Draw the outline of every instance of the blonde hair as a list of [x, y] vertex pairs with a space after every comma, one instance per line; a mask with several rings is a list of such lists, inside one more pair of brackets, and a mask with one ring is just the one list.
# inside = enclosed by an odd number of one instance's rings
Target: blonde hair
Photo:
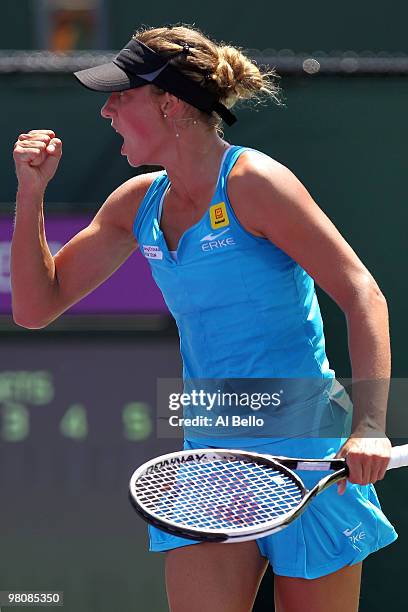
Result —
[[[216, 95], [221, 103], [231, 109], [238, 101], [251, 100], [259, 103], [267, 97], [280, 105], [280, 89], [276, 82], [279, 77], [274, 70], [262, 71], [258, 67], [255, 61], [245, 56], [239, 48], [222, 43], [218, 44], [207, 37], [197, 28], [185, 25], [172, 26], [155, 28], [143, 28], [134, 33], [134, 38], [142, 42], [156, 52], [165, 55], [176, 55], [170, 62], [175, 67], [187, 76]], [[222, 120], [216, 114], [209, 117], [203, 113], [206, 117], [209, 126], [220, 130]], [[189, 45], [189, 52], [179, 54], [185, 44]]]

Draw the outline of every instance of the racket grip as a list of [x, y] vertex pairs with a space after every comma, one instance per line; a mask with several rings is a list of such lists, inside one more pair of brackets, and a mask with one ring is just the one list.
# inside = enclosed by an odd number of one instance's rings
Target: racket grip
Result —
[[408, 466], [408, 444], [405, 445], [393, 447], [391, 453], [391, 457], [387, 469], [392, 469], [401, 467]]

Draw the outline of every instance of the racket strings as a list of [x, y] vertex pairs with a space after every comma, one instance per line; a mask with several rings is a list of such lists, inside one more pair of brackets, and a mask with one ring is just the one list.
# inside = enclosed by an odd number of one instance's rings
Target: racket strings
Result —
[[162, 520], [181, 524], [199, 529], [232, 529], [241, 527], [255, 527], [282, 517], [298, 506], [302, 499], [302, 493], [298, 485], [285, 473], [262, 464], [238, 459], [214, 459], [206, 462], [190, 461], [166, 465], [141, 477], [136, 484], [137, 498], [142, 507]]

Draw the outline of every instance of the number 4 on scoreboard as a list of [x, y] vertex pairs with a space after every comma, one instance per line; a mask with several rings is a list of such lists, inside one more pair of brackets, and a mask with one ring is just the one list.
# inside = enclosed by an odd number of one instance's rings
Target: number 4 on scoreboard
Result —
[[87, 413], [85, 407], [81, 404], [72, 404], [67, 410], [61, 420], [60, 425], [60, 432], [66, 437], [77, 440], [82, 440], [86, 438], [88, 434], [88, 426]]

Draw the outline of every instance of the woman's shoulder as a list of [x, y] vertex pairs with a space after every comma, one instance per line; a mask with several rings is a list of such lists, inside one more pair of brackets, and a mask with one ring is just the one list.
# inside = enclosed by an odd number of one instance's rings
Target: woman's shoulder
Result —
[[142, 200], [147, 191], [154, 181], [159, 177], [165, 175], [165, 171], [158, 171], [145, 173], [135, 176], [126, 181], [115, 190], [112, 195], [115, 194], [122, 199], [123, 198], [129, 198], [134, 199], [135, 197]]
[[287, 166], [263, 152], [248, 148], [245, 148], [240, 154], [229, 175], [228, 180], [228, 193], [230, 197], [237, 205], [248, 202], [248, 198], [253, 199], [265, 198], [269, 199], [271, 195], [282, 190], [287, 192], [297, 188], [299, 182], [295, 175]]
[[266, 176], [270, 177], [274, 175], [291, 172], [285, 165], [269, 155], [261, 151], [247, 147], [242, 147], [240, 154], [230, 173], [230, 179], [236, 183], [242, 183], [242, 179], [253, 180], [261, 179]]
[[111, 218], [115, 224], [130, 233], [133, 234], [133, 223], [142, 202], [148, 190], [155, 180], [164, 174], [164, 171], [157, 171], [138, 175], [129, 179], [112, 192], [105, 202], [104, 206], [106, 213], [105, 218]]
[[244, 227], [256, 235], [265, 237], [264, 229], [266, 221], [279, 215], [282, 219], [299, 205], [308, 207], [310, 197], [305, 188], [292, 171], [282, 163], [262, 152], [252, 149], [245, 149], [241, 154], [232, 169], [228, 181], [227, 189], [229, 199], [237, 215]]

